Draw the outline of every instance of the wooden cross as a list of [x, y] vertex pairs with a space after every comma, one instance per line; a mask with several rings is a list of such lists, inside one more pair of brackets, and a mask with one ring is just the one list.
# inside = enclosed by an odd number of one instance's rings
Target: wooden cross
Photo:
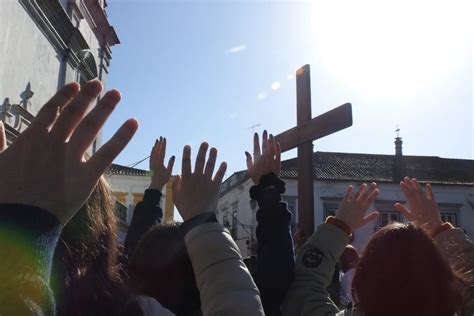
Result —
[[283, 153], [296, 147], [298, 148], [297, 161], [298, 179], [298, 224], [308, 239], [314, 231], [314, 200], [313, 177], [313, 149], [312, 142], [316, 140], [351, 126], [352, 124], [352, 111], [351, 104], [347, 103], [312, 119], [311, 110], [310, 66], [306, 65], [296, 71], [297, 103], [297, 126], [290, 129], [274, 137], [280, 144]]

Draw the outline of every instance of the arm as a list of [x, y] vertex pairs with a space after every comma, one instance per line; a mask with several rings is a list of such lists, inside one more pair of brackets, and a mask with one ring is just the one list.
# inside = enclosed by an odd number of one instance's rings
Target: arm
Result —
[[349, 240], [349, 236], [353, 231], [378, 217], [378, 212], [372, 212], [365, 216], [367, 209], [373, 202], [378, 194], [377, 185], [373, 182], [369, 188], [364, 183], [356, 194], [352, 194], [352, 185], [348, 188], [341, 204], [336, 212], [336, 217], [328, 217], [325, 223], [321, 224], [305, 245], [301, 249], [296, 261], [294, 280], [287, 295], [283, 309], [284, 315], [306, 316], [321, 315], [331, 316], [339, 313], [339, 309], [331, 300], [326, 288], [330, 283], [334, 272], [334, 268]]
[[182, 229], [185, 234], [185, 241], [192, 264], [201, 300], [201, 309], [204, 315], [224, 315], [228, 316], [247, 315], [264, 315], [259, 296], [259, 292], [242, 260], [239, 249], [226, 229], [217, 222], [214, 211], [184, 222]]
[[163, 215], [163, 211], [160, 206], [160, 202], [162, 195], [161, 191], [166, 184], [170, 179], [175, 159], [174, 155], [170, 158], [167, 166], [164, 165], [164, 160], [166, 153], [166, 148], [167, 142], [166, 138], [161, 137], [154, 143], [150, 156], [151, 183], [149, 189], [145, 190], [143, 201], [139, 202], [135, 208], [129, 230], [126, 237], [124, 254], [126, 258], [130, 257], [144, 234], [154, 225], [162, 222]]
[[143, 201], [139, 202], [135, 208], [129, 229], [126, 237], [125, 244], [124, 254], [126, 258], [130, 257], [144, 234], [153, 226], [162, 222], [163, 215], [163, 211], [160, 206], [160, 202], [162, 195], [160, 191], [153, 189], [147, 189], [144, 194]]
[[7, 148], [3, 125], [0, 126], [0, 248], [2, 252], [0, 263], [0, 283], [3, 288], [0, 292], [0, 304], [1, 314], [44, 315], [55, 315], [55, 307], [49, 284], [52, 256], [62, 225], [66, 225], [87, 200], [102, 174], [131, 139], [138, 126], [135, 120], [128, 120], [107, 143], [102, 146], [89, 160], [85, 160], [84, 153], [89, 148], [107, 119], [120, 99], [120, 92], [110, 91], [104, 95], [99, 103], [86, 115], [89, 105], [96, 100], [102, 89], [102, 84], [95, 79], [86, 83], [82, 88], [76, 83], [69, 84], [64, 87], [43, 106], [27, 129]]
[[301, 249], [300, 254], [297, 256], [294, 275], [294, 280], [285, 299], [283, 310], [283, 315], [312, 315], [334, 315], [340, 311], [335, 304], [331, 301], [330, 296], [326, 289], [330, 283], [334, 272], [334, 268], [338, 260], [349, 240], [349, 236], [342, 230], [332, 224], [324, 223], [317, 227], [315, 232], [308, 241]]
[[257, 289], [248, 271], [243, 262], [238, 248], [226, 230], [219, 224], [215, 222], [215, 214], [220, 186], [226, 170], [226, 163], [221, 164], [214, 178], [212, 178], [218, 150], [212, 148], [206, 163], [207, 143], [202, 143], [197, 154], [194, 172], [191, 172], [191, 149], [188, 145], [183, 148], [182, 175], [176, 176], [173, 186], [174, 202], [184, 221], [185, 241], [191, 260], [201, 298], [201, 309], [204, 316], [225, 315], [264, 315]]
[[258, 202], [257, 220], [258, 224], [256, 231], [257, 243], [257, 268], [254, 278], [260, 292], [263, 307], [266, 315], [271, 315], [279, 311], [285, 295], [293, 279], [294, 259], [293, 241], [291, 234], [291, 212], [288, 211], [286, 203], [281, 201], [281, 196], [285, 191], [285, 183], [278, 176], [281, 166], [279, 145], [275, 143], [272, 134], [269, 139], [265, 130], [262, 139], [262, 149], [260, 153], [258, 134], [254, 134], [254, 158], [246, 151], [248, 171], [255, 184], [250, 190], [250, 197]]
[[40, 314], [51, 315], [55, 314], [55, 304], [53, 294], [49, 286], [49, 282], [52, 260], [57, 241], [61, 231], [61, 226], [55, 216], [45, 210], [35, 207], [16, 204], [0, 204], [0, 248], [2, 252], [2, 260], [0, 260], [0, 313], [5, 315], [14, 314]]

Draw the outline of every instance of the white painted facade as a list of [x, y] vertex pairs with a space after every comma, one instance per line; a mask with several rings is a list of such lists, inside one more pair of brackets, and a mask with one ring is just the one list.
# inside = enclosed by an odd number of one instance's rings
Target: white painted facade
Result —
[[[248, 179], [219, 198], [217, 216], [219, 221], [225, 225], [227, 217], [229, 228], [235, 227], [235, 238], [244, 258], [256, 253], [251, 251], [251, 246], [256, 247], [255, 229], [257, 225], [256, 218], [257, 205], [250, 203], [249, 190], [253, 183]], [[474, 186], [442, 185], [432, 185], [435, 195], [443, 215], [451, 216], [450, 220], [455, 220], [457, 225], [466, 231], [470, 236], [474, 236]], [[372, 233], [381, 225], [382, 217], [397, 216], [399, 221], [406, 221], [392, 205], [396, 202], [404, 203], [405, 199], [397, 183], [379, 183], [380, 194], [369, 210], [375, 210], [382, 212], [380, 217], [354, 233], [354, 240], [353, 244], [359, 251], [363, 250]], [[352, 184], [356, 188], [362, 183], [327, 181], [315, 181], [314, 183], [314, 194], [315, 226], [321, 223], [330, 211], [337, 208], [348, 185]], [[286, 191], [282, 198], [288, 202], [291, 209], [296, 211], [298, 206], [297, 193], [297, 179], [283, 179], [286, 184]], [[232, 214], [235, 210], [237, 221], [233, 221]]]

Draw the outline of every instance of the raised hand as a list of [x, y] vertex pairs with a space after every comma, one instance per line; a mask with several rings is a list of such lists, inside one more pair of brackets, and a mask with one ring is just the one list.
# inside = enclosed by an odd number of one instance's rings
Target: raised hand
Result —
[[369, 207], [374, 201], [379, 193], [377, 185], [374, 181], [368, 188], [366, 183], [361, 185], [357, 193], [353, 193], [353, 187], [349, 186], [347, 189], [343, 200], [336, 212], [336, 218], [342, 221], [349, 226], [352, 231], [353, 231], [363, 226], [378, 217], [379, 213], [377, 212], [372, 212], [367, 215], [365, 215]]
[[200, 147], [196, 159], [194, 172], [191, 171], [191, 148], [188, 144], [183, 148], [182, 169], [182, 175], [176, 177], [173, 186], [173, 192], [174, 202], [182, 218], [186, 220], [203, 213], [215, 211], [217, 204], [220, 186], [224, 177], [227, 166], [225, 162], [221, 163], [220, 167], [216, 173], [214, 178], [212, 178], [216, 162], [217, 152], [217, 148], [211, 148], [208, 159], [206, 164], [206, 154], [209, 146], [205, 141]]
[[433, 234], [442, 224], [439, 209], [437, 204], [430, 184], [426, 184], [426, 189], [424, 192], [423, 190], [418, 182], [415, 178], [411, 179], [406, 176], [402, 182], [401, 180], [400, 187], [408, 202], [408, 208], [398, 202], [394, 206], [409, 220], [426, 231], [429, 234]]
[[253, 160], [252, 155], [248, 152], [245, 152], [248, 172], [254, 184], [259, 184], [261, 177], [271, 172], [275, 173], [278, 177], [281, 169], [281, 149], [280, 144], [276, 142], [271, 134], [269, 139], [266, 129], [262, 136], [262, 148], [260, 148], [259, 137], [257, 133], [254, 134], [254, 147]]
[[166, 145], [167, 143], [166, 138], [160, 137], [160, 139], [156, 140], [155, 144], [152, 149], [150, 157], [150, 168], [152, 177], [150, 188], [160, 191], [162, 190], [164, 186], [169, 180], [171, 176], [172, 170], [175, 160], [175, 156], [172, 156], [169, 160], [167, 166], [164, 165], [164, 160], [166, 153]]
[[[138, 127], [137, 121], [131, 118], [123, 124], [109, 141], [102, 146], [87, 162], [84, 158], [84, 153], [91, 145], [103, 125], [121, 98], [120, 92], [114, 90], [107, 92], [93, 110], [85, 116], [86, 111], [91, 103], [96, 100], [102, 90], [101, 81], [93, 80], [85, 84], [82, 91], [77, 83], [72, 83], [65, 86], [43, 106], [31, 124], [16, 140], [12, 145], [0, 153], [0, 203], [14, 203], [40, 207], [52, 213], [64, 224], [75, 214], [88, 198], [99, 178], [130, 140]], [[0, 145], [5, 149], [6, 143], [3, 137]]]

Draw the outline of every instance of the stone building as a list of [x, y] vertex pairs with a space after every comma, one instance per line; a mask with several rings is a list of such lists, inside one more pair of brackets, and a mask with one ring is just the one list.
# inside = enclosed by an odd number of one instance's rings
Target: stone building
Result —
[[[4, 123], [9, 143], [27, 127], [42, 105], [64, 84], [75, 81], [82, 83], [94, 78], [101, 80], [105, 85], [112, 55], [112, 47], [120, 42], [115, 30], [109, 23], [106, 12], [107, 0], [0, 0], [0, 118]], [[91, 149], [93, 152], [100, 144], [100, 137]]]
[[[361, 252], [372, 233], [381, 227], [393, 221], [407, 221], [392, 205], [397, 202], [402, 203], [406, 202], [399, 186], [400, 180], [406, 175], [416, 178], [423, 183], [431, 182], [444, 221], [448, 221], [464, 229], [470, 236], [474, 236], [474, 160], [467, 160], [444, 158], [429, 156], [403, 156], [401, 138], [396, 139], [396, 155], [386, 155], [330, 152], [314, 152], [313, 159], [314, 198], [315, 226], [322, 222], [329, 215], [334, 215], [348, 185], [352, 184], [355, 188], [362, 183], [375, 181], [379, 184], [380, 194], [370, 209], [380, 211], [379, 219], [356, 231], [353, 245]], [[256, 220], [256, 212], [258, 207], [255, 202], [250, 200], [248, 191], [253, 184], [245, 170], [235, 173], [223, 182], [217, 212], [218, 220], [229, 229], [240, 248], [244, 257], [255, 254], [256, 250], [255, 230], [257, 225]], [[286, 183], [286, 191], [283, 197], [293, 214], [292, 228], [293, 232], [298, 220], [296, 211], [298, 206], [297, 189], [297, 162], [295, 158], [282, 162], [282, 170], [280, 176]]]
[[[119, 219], [119, 236], [121, 241], [124, 241], [127, 232], [130, 225], [133, 214], [136, 204], [142, 200], [145, 191], [149, 186], [151, 182], [150, 172], [146, 170], [128, 167], [116, 164], [113, 164], [106, 173], [107, 178], [116, 197], [116, 205], [117, 215]], [[174, 214], [174, 206], [172, 198], [172, 180], [170, 180], [163, 189], [162, 193], [161, 206], [164, 212], [163, 220], [166, 222], [172, 221]]]

